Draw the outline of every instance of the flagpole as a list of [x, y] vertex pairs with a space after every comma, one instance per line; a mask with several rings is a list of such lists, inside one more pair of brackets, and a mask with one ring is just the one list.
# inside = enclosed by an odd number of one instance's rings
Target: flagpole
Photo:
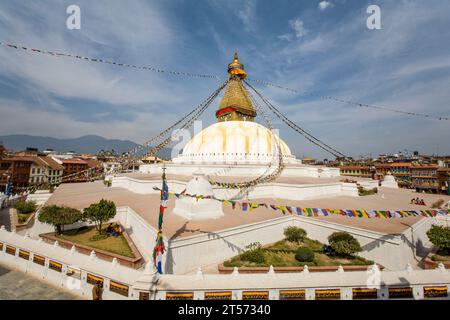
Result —
[[160, 202], [158, 222], [158, 231], [156, 239], [155, 246], [153, 250], [153, 257], [154, 265], [158, 274], [163, 274], [162, 267], [162, 257], [165, 251], [165, 249], [162, 230], [164, 214], [166, 209], [169, 195], [169, 191], [166, 179], [166, 168], [164, 163], [163, 165], [162, 182], [162, 186], [160, 194]]

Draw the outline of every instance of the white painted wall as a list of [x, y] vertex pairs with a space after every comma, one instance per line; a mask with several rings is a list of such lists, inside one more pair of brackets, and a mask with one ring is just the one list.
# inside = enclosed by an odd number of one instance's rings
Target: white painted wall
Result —
[[[336, 196], [358, 196], [358, 192], [356, 184], [336, 182], [337, 183], [307, 184], [297, 184], [299, 185], [280, 183], [269, 183], [259, 185], [249, 190], [248, 199], [269, 198], [275, 198], [291, 200], [304, 200]], [[152, 189], [155, 187], [160, 188], [161, 180], [141, 180], [128, 177], [114, 177], [112, 181], [112, 187], [123, 188], [135, 193], [142, 194], [158, 194], [159, 191]], [[221, 199], [230, 199], [240, 192], [239, 190], [227, 189], [215, 186], [213, 187], [214, 197]], [[186, 187], [187, 182], [176, 180], [168, 180], [169, 190], [176, 193], [181, 193]]]
[[[229, 275], [208, 275], [198, 272], [194, 275], [161, 275], [156, 278], [149, 265], [143, 270], [136, 270], [96, 258], [94, 254], [90, 256], [79, 253], [75, 250], [70, 250], [6, 231], [3, 227], [0, 231], [0, 243], [4, 245], [0, 252], [0, 263], [10, 268], [19, 270], [30, 274], [79, 296], [88, 299], [92, 299], [92, 286], [86, 282], [88, 273], [104, 278], [105, 283], [103, 296], [105, 300], [138, 299], [139, 292], [149, 292], [151, 298], [164, 299], [167, 291], [175, 291], [194, 292], [195, 299], [202, 299], [206, 291], [229, 290], [233, 291], [233, 299], [240, 299], [244, 290], [253, 290], [270, 291], [270, 299], [278, 299], [279, 290], [305, 288], [307, 299], [314, 299], [314, 290], [321, 288], [341, 288], [341, 299], [351, 299], [351, 288], [356, 287], [366, 287], [370, 276], [376, 275], [377, 282], [370, 285], [379, 285], [378, 292], [387, 292], [388, 287], [396, 287], [409, 286], [413, 288], [414, 299], [423, 299], [423, 286], [446, 286], [449, 292], [450, 280], [450, 270], [445, 270], [442, 265], [434, 270], [414, 270], [408, 269], [396, 271], [381, 271], [371, 268], [371, 272], [337, 272], [311, 273], [304, 271], [300, 273], [282, 274], [269, 273], [265, 274], [240, 274], [235, 272]], [[130, 286], [129, 295], [125, 297], [110, 291], [109, 286], [111, 280]], [[62, 273], [57, 272], [48, 268], [50, 259], [62, 263]], [[80, 282], [66, 274], [69, 268], [77, 268], [81, 272]], [[46, 258], [45, 266], [36, 265], [32, 260], [35, 253]], [[30, 251], [30, 260], [24, 260], [18, 256], [19, 249]], [[11, 245], [15, 247], [15, 255], [6, 254], [6, 245]], [[187, 246], [194, 239], [184, 239]]]
[[[359, 241], [364, 251], [360, 253], [363, 257], [373, 260], [391, 270], [400, 270], [415, 259], [419, 259], [427, 254], [431, 248], [431, 244], [428, 240], [426, 233], [432, 224], [446, 224], [450, 221], [449, 217], [443, 217], [422, 219], [400, 235], [388, 235], [376, 232], [301, 216], [288, 216], [217, 231], [180, 238], [169, 242], [168, 239], [164, 238], [167, 250], [163, 258], [164, 265], [167, 273], [182, 274], [191, 272], [199, 267], [219, 263], [236, 255], [243, 251], [247, 245], [253, 242], [259, 242], [264, 245], [284, 239], [283, 231], [287, 226], [294, 225], [306, 230], [310, 238], [326, 243], [328, 236], [337, 231], [349, 232]], [[146, 261], [150, 261], [155, 242], [157, 231], [140, 216], [129, 207], [119, 207], [114, 221], [119, 221], [127, 230], [131, 238]], [[32, 237], [36, 237], [41, 233], [54, 231], [51, 226], [38, 223], [37, 218], [34, 227], [28, 231]]]
[[[232, 176], [258, 176], [267, 172], [269, 166], [258, 164], [257, 162], [246, 165], [240, 164], [231, 161], [226, 164], [181, 164], [173, 163], [165, 164], [166, 169], [166, 173], [171, 174], [191, 175], [200, 169], [205, 175]], [[339, 168], [335, 168], [314, 166], [310, 166], [299, 164], [294, 165], [290, 164], [286, 164], [285, 168], [282, 172], [281, 176], [284, 177], [338, 177], [340, 176], [340, 172]], [[141, 173], [162, 174], [162, 164], [149, 164], [145, 165], [141, 165], [139, 170]], [[275, 170], [277, 166], [272, 166], [269, 170], [271, 172]]]

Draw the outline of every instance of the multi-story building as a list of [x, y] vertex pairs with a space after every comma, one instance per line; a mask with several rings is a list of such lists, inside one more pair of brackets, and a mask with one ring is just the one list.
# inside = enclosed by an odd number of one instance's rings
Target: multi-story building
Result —
[[12, 192], [18, 192], [22, 191], [28, 187], [30, 175], [31, 167], [34, 162], [33, 157], [21, 156], [15, 156], [4, 159], [7, 161], [11, 161], [11, 165], [9, 170], [11, 178]]
[[410, 167], [411, 169], [412, 165], [410, 162], [401, 162], [397, 163], [391, 163], [390, 165], [390, 169], [391, 173], [395, 178], [400, 188], [401, 187], [406, 188], [410, 188], [411, 186], [411, 172]]
[[389, 163], [379, 163], [374, 165], [375, 169], [375, 174], [374, 178], [378, 179], [379, 180], [383, 180], [386, 175], [391, 172], [391, 164]]
[[0, 192], [5, 192], [7, 187], [8, 181], [8, 177], [12, 175], [12, 170], [11, 165], [12, 167], [12, 161], [8, 159], [4, 158], [0, 158]]
[[50, 183], [59, 183], [61, 182], [64, 169], [65, 168], [50, 157], [33, 157], [34, 162], [31, 167], [29, 184]]
[[88, 181], [87, 174], [84, 174], [88, 168], [88, 162], [84, 160], [75, 158], [67, 159], [59, 159], [52, 157], [56, 161], [64, 167], [63, 176], [71, 176], [67, 178], [64, 178], [63, 182], [84, 182]]
[[436, 165], [430, 164], [424, 164], [420, 165], [415, 165], [410, 167], [411, 175], [411, 184], [412, 188], [416, 189], [417, 192], [422, 192], [422, 191], [435, 193], [439, 193], [439, 183], [437, 175], [437, 170], [440, 168]]
[[349, 165], [345, 165], [343, 166], [339, 166], [340, 170], [340, 174], [343, 176], [359, 177], [368, 178], [372, 178], [372, 169], [368, 166]]
[[25, 149], [27, 150], [17, 152], [16, 151], [15, 156], [22, 157], [33, 156], [37, 156], [39, 153], [39, 149], [37, 148], [31, 148], [29, 147]]
[[444, 167], [446, 168], [439, 168], [437, 171], [438, 181], [439, 185], [439, 189], [441, 193], [450, 195], [450, 168], [448, 167]]

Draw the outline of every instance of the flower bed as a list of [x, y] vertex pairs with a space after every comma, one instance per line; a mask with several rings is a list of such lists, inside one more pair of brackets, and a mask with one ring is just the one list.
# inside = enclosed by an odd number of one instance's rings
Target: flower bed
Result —
[[41, 234], [40, 237], [49, 242], [58, 241], [59, 245], [66, 248], [76, 247], [78, 251], [85, 254], [89, 254], [94, 250], [100, 259], [111, 260], [117, 257], [118, 262], [123, 265], [135, 268], [139, 268], [144, 260], [131, 239], [124, 231], [121, 236], [117, 237], [112, 236], [105, 238], [101, 238], [98, 240], [93, 239], [96, 233], [94, 227], [88, 227], [81, 232], [77, 232], [78, 229], [68, 230], [62, 235], [56, 235], [53, 233]]
[[12, 220], [15, 227], [16, 232], [19, 231], [26, 229], [29, 224], [35, 216], [36, 212], [28, 213], [24, 214], [20, 213], [18, 213], [16, 209], [12, 208], [11, 207], [12, 213]]
[[444, 254], [440, 252], [431, 252], [424, 260], [424, 265], [425, 269], [436, 269], [441, 262], [444, 265], [446, 269], [450, 269], [450, 255]]
[[[255, 251], [247, 251], [226, 261], [219, 266], [219, 273], [231, 273], [234, 267], [238, 267], [240, 272], [262, 272], [268, 272], [270, 266], [274, 267], [275, 272], [301, 272], [306, 264], [311, 272], [320, 271], [336, 271], [340, 265], [347, 271], [356, 271], [367, 270], [367, 267], [375, 263], [358, 256], [339, 256], [331, 254], [327, 254], [323, 252], [324, 245], [317, 241], [306, 238], [299, 243], [283, 240], [259, 249]], [[314, 252], [312, 261], [299, 261], [295, 258], [299, 248], [308, 248]]]

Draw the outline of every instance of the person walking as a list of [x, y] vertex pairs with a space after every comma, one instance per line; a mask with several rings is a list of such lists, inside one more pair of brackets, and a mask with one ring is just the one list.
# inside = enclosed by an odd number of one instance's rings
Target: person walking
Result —
[[103, 291], [101, 283], [101, 281], [97, 281], [92, 290], [93, 301], [94, 300], [102, 300], [102, 295]]

